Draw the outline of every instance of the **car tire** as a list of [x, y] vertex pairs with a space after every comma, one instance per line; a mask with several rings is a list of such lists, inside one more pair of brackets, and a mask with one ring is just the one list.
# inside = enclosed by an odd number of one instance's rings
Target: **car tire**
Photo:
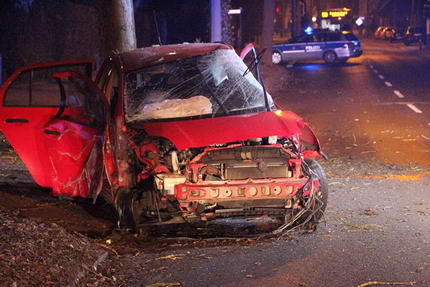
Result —
[[272, 63], [277, 65], [282, 63], [282, 56], [280, 52], [278, 51], [274, 51], [272, 54]]
[[306, 216], [312, 216], [307, 225], [311, 228], [315, 228], [318, 223], [322, 217], [327, 206], [328, 196], [328, 183], [327, 178], [323, 169], [317, 161], [313, 159], [306, 159], [305, 163], [307, 167], [311, 172], [310, 178], [313, 179], [317, 178], [319, 181], [319, 188], [316, 194], [316, 200], [311, 207], [311, 211], [307, 214], [305, 213], [303, 217], [306, 218]]
[[323, 56], [323, 60], [324, 60], [326, 64], [334, 64], [336, 62], [337, 58], [337, 54], [333, 51], [328, 51], [326, 52], [325, 52]]

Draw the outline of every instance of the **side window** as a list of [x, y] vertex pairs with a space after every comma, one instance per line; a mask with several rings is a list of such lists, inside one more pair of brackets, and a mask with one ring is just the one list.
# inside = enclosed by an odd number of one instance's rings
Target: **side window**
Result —
[[30, 94], [29, 90], [31, 85], [29, 72], [24, 72], [18, 76], [15, 80], [9, 87], [5, 95], [4, 100], [4, 106], [30, 106]]
[[[80, 78], [76, 77], [70, 77], [67, 79], [63, 79], [62, 81], [67, 99], [66, 106], [70, 108], [74, 108], [77, 110], [75, 112], [67, 116], [73, 119], [99, 125], [103, 124], [104, 119], [103, 112], [103, 104], [100, 100], [95, 93], [94, 89], [84, 80]], [[77, 112], [81, 110], [81, 113]]]
[[314, 42], [324, 42], [324, 38], [323, 34], [319, 33], [318, 34], [314, 34]]
[[58, 106], [60, 102], [60, 89], [55, 79], [46, 76], [46, 70], [42, 71], [26, 71], [20, 74], [14, 81], [5, 94], [4, 103], [5, 106]]
[[301, 36], [300, 36], [296, 39], [298, 39], [297, 43], [303, 43], [312, 42], [313, 40], [311, 35], [303, 35]]
[[85, 64], [79, 65], [54, 66], [52, 67], [35, 69], [22, 72], [13, 82], [9, 87], [5, 94], [4, 100], [4, 106], [24, 106], [55, 107], [60, 105], [60, 89], [56, 79], [52, 77], [53, 74], [61, 72], [72, 71], [77, 72], [84, 75], [88, 75], [88, 66]]
[[298, 36], [291, 39], [286, 43], [290, 44], [294, 44], [297, 43], [297, 44], [310, 42], [312, 41], [312, 37], [308, 35], [300, 35], [302, 36]]
[[320, 42], [323, 40], [320, 40], [321, 38], [320, 34], [312, 34], [314, 35], [309, 35], [307, 41], [307, 43]]
[[295, 37], [290, 39], [285, 43], [288, 44], [292, 44], [297, 43], [298, 37]]
[[340, 34], [334, 33], [328, 33], [326, 36], [326, 41], [341, 41], [341, 39]]

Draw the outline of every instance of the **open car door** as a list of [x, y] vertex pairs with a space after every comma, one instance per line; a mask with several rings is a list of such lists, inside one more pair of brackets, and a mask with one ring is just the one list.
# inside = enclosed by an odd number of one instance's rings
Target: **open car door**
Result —
[[91, 69], [91, 61], [64, 61], [24, 67], [18, 70], [6, 81], [0, 89], [0, 129], [28, 169], [33, 178], [40, 186], [53, 188], [53, 195], [79, 196], [83, 197], [96, 196], [101, 185], [101, 181], [103, 169], [102, 148], [105, 106], [102, 95], [96, 86], [90, 79]]

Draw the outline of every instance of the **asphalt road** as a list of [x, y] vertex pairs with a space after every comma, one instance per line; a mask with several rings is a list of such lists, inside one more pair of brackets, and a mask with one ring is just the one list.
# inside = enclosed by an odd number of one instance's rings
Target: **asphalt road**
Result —
[[[360, 286], [381, 286], [392, 282], [394, 286], [430, 286], [430, 115], [429, 96], [430, 76], [428, 72], [430, 52], [420, 52], [416, 46], [406, 47], [399, 43], [392, 44], [380, 41], [367, 41], [363, 43], [365, 54], [342, 65], [328, 66], [319, 62], [301, 63], [292, 68], [277, 66], [267, 70], [265, 77], [268, 88], [281, 108], [292, 110], [302, 116], [315, 130], [330, 160], [321, 162], [329, 178], [329, 200], [325, 220], [313, 234], [295, 234], [277, 239], [224, 241], [215, 239], [166, 243], [163, 248], [152, 248], [147, 244], [133, 244], [132, 251], [110, 256], [103, 276], [115, 278], [129, 286], [144, 286], [159, 283], [157, 286], [210, 286], [257, 286], [326, 287]], [[124, 245], [124, 239], [115, 234], [101, 239], [105, 243], [109, 240], [112, 250]], [[3, 203], [19, 202], [22, 195]], [[89, 230], [98, 225], [87, 222]], [[67, 205], [68, 213], [73, 214], [72, 206]], [[40, 215], [39, 208], [36, 213], [27, 215], [36, 217]], [[62, 219], [59, 224], [70, 225]], [[83, 214], [79, 220], [85, 221]], [[380, 285], [370, 284], [379, 281]], [[10, 154], [12, 166], [14, 160]]]

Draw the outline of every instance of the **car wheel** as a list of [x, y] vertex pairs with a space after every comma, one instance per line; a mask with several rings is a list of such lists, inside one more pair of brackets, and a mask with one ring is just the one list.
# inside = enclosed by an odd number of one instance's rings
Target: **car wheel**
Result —
[[282, 56], [278, 51], [274, 51], [272, 55], [272, 63], [275, 64], [281, 64], [282, 62]]
[[304, 170], [305, 174], [308, 173], [311, 179], [318, 179], [319, 183], [319, 188], [314, 195], [315, 197], [308, 196], [305, 200], [313, 200], [310, 202], [305, 202], [305, 205], [309, 205], [308, 208], [309, 209], [303, 216], [303, 220], [307, 220], [307, 227], [314, 228], [318, 223], [323, 215], [327, 205], [328, 195], [328, 184], [326, 176], [322, 167], [316, 160], [312, 159], [306, 159], [304, 162]]
[[323, 60], [328, 64], [332, 64], [336, 62], [337, 58], [337, 56], [335, 52], [333, 51], [328, 51], [326, 52], [325, 52], [323, 56]]
[[[279, 233], [301, 227], [311, 230], [315, 230], [316, 227], [323, 215], [327, 205], [328, 195], [328, 183], [324, 171], [317, 161], [312, 159], [307, 159], [302, 162], [302, 166], [303, 174], [311, 179], [317, 179], [319, 182], [319, 186], [318, 190], [311, 190], [310, 193], [305, 195], [303, 190], [297, 194], [299, 200], [298, 204], [299, 208], [293, 208], [291, 212], [287, 212], [282, 221], [285, 223], [279, 227], [274, 233]], [[312, 184], [310, 181], [308, 184]]]

